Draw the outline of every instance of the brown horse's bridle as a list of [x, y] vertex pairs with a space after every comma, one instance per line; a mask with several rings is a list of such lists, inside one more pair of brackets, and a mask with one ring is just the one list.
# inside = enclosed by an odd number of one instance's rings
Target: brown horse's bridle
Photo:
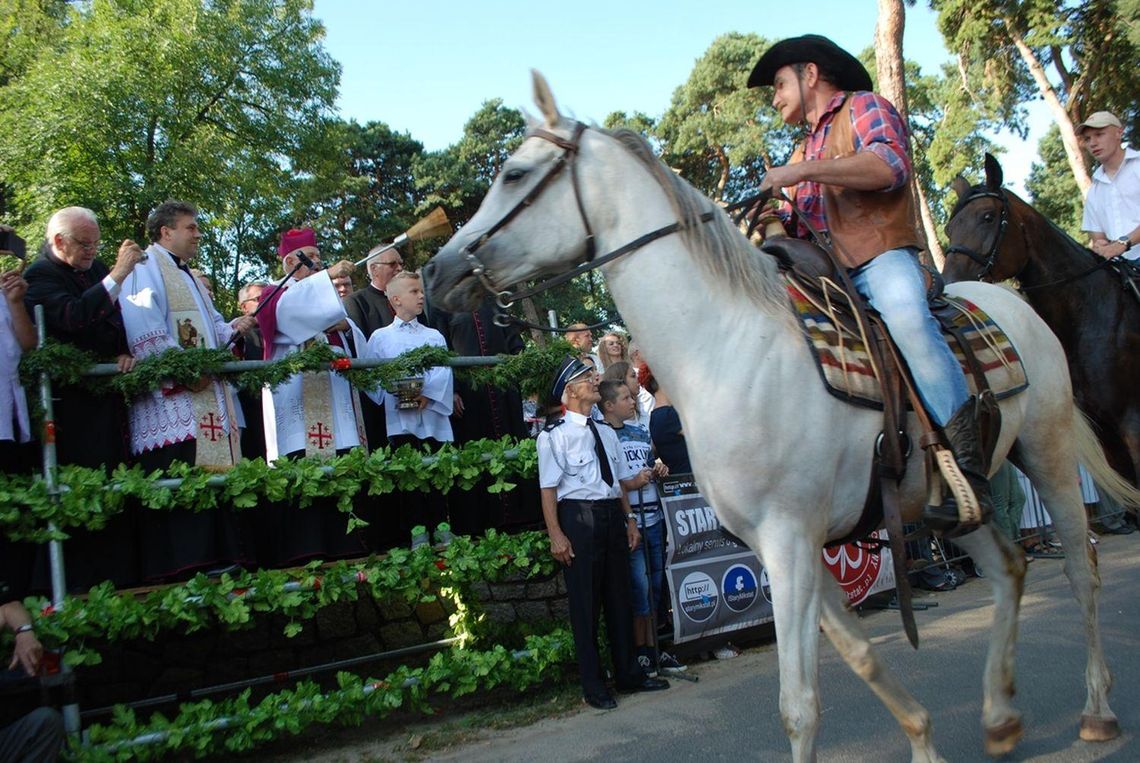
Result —
[[[531, 129], [525, 136], [543, 139], [562, 149], [562, 153], [533, 187], [501, 218], [461, 251], [486, 292], [495, 298], [497, 306], [502, 310], [508, 310], [517, 300], [537, 295], [642, 247], [651, 242], [697, 223], [709, 222], [716, 214], [710, 211], [701, 214], [696, 221], [675, 222], [652, 231], [604, 255], [596, 257], [595, 237], [586, 214], [581, 194], [576, 162], [583, 134], [588, 127], [584, 123], [576, 122], [570, 140], [542, 128]], [[576, 204], [585, 232], [586, 261], [571, 270], [541, 282], [530, 289], [520, 292], [512, 292], [494, 282], [492, 273], [476, 253], [493, 235], [501, 230], [532, 204], [536, 199], [568, 165]], [[503, 325], [510, 322], [542, 330], [563, 330], [529, 324], [500, 312], [495, 319], [496, 324]]]
[[996, 264], [999, 253], [1000, 246], [1009, 222], [1009, 202], [1004, 192], [1000, 191], [985, 191], [971, 194], [960, 206], [957, 213], [961, 213], [968, 204], [976, 200], [984, 198], [995, 198], [1001, 202], [1001, 209], [998, 228], [988, 253], [984, 256], [966, 246], [955, 245], [948, 247], [945, 254], [947, 258], [953, 254], [961, 254], [965, 255], [982, 266], [982, 270], [977, 274], [977, 279], [982, 280], [990, 273]]

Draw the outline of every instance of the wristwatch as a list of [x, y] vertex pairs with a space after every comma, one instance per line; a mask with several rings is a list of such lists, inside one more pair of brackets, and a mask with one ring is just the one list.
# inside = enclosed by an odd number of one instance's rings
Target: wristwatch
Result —
[[635, 516], [632, 512], [630, 513], [626, 513], [625, 517], [626, 517], [627, 521], [631, 521], [635, 520]]
[[1132, 248], [1133, 244], [1129, 236], [1127, 234], [1116, 239], [1117, 242], [1123, 244], [1125, 248], [1124, 249], [1125, 252], [1129, 251]]

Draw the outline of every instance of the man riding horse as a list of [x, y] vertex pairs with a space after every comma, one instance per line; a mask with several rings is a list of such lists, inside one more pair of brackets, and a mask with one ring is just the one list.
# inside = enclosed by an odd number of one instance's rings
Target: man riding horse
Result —
[[[941, 427], [947, 444], [973, 491], [984, 518], [993, 513], [980, 443], [977, 398], [970, 396], [964, 375], [928, 307], [924, 274], [916, 256], [922, 245], [908, 183], [912, 174], [906, 125], [890, 102], [873, 92], [869, 74], [857, 59], [823, 36], [806, 35], [777, 42], [759, 59], [748, 80], [748, 87], [774, 86], [773, 105], [787, 124], [805, 123], [808, 134], [787, 165], [769, 169], [760, 190], [783, 189], [790, 193], [790, 210], [797, 218], [793, 234], [800, 238], [816, 237], [847, 270], [855, 289], [880, 314], [911, 373], [915, 388], [933, 422]], [[962, 534], [978, 525], [959, 522], [959, 505], [948, 492], [941, 505], [925, 507], [924, 518], [930, 528]]]

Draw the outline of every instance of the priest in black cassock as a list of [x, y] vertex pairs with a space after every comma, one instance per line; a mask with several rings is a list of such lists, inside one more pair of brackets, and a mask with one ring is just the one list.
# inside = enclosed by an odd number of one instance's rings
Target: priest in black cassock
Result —
[[[506, 435], [521, 439], [529, 437], [523, 417], [521, 396], [518, 388], [475, 387], [457, 375], [454, 389], [462, 402], [450, 417], [456, 445], [484, 438], [498, 439]], [[487, 528], [518, 529], [538, 526], [542, 519], [538, 493], [534, 482], [525, 480], [512, 491], [489, 494], [481, 483], [467, 493], [451, 496], [451, 528], [456, 534], [481, 535]], [[449, 313], [433, 308], [430, 318], [431, 325], [443, 334], [449, 348], [461, 356], [491, 356], [501, 354], [519, 354], [525, 345], [517, 329], [499, 327], [494, 323], [495, 307], [493, 300], [488, 297], [476, 312]]]
[[[391, 324], [394, 318], [394, 312], [384, 291], [391, 278], [403, 269], [403, 259], [398, 251], [380, 245], [370, 250], [366, 266], [370, 281], [365, 287], [352, 293], [342, 300], [345, 312], [368, 339], [375, 331]], [[377, 405], [366, 395], [360, 395], [364, 423], [370, 450], [387, 445], [387, 430], [383, 407]]]
[[[101, 232], [94, 212], [83, 207], [67, 207], [56, 212], [48, 222], [45, 247], [24, 274], [28, 284], [26, 299], [28, 306], [43, 305], [47, 335], [52, 339], [92, 353], [102, 362], [117, 362], [121, 370], [128, 371], [135, 363], [128, 350], [119, 301], [121, 286], [143, 256], [141, 248], [129, 240], [120, 245], [114, 267], [110, 268], [97, 258]], [[57, 461], [62, 465], [74, 465], [111, 470], [128, 459], [128, 427], [125, 401], [117, 394], [91, 391], [86, 383], [53, 388]], [[120, 587], [134, 584], [139, 580], [137, 528], [133, 510], [111, 519], [105, 529], [91, 534], [79, 529], [70, 530], [72, 539], [65, 544], [67, 580], [71, 590], [83, 590], [107, 578]]]

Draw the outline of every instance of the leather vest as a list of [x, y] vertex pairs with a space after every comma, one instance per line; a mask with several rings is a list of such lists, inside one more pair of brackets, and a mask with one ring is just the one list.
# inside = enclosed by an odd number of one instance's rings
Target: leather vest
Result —
[[[909, 184], [891, 191], [862, 191], [820, 183], [828, 229], [838, 261], [848, 268], [858, 267], [887, 250], [904, 247], [925, 248], [923, 236], [915, 227], [916, 216]], [[856, 154], [851, 118], [851, 101], [848, 97], [832, 118], [821, 159], [842, 158]], [[803, 146], [797, 148], [792, 161], [803, 160]]]

